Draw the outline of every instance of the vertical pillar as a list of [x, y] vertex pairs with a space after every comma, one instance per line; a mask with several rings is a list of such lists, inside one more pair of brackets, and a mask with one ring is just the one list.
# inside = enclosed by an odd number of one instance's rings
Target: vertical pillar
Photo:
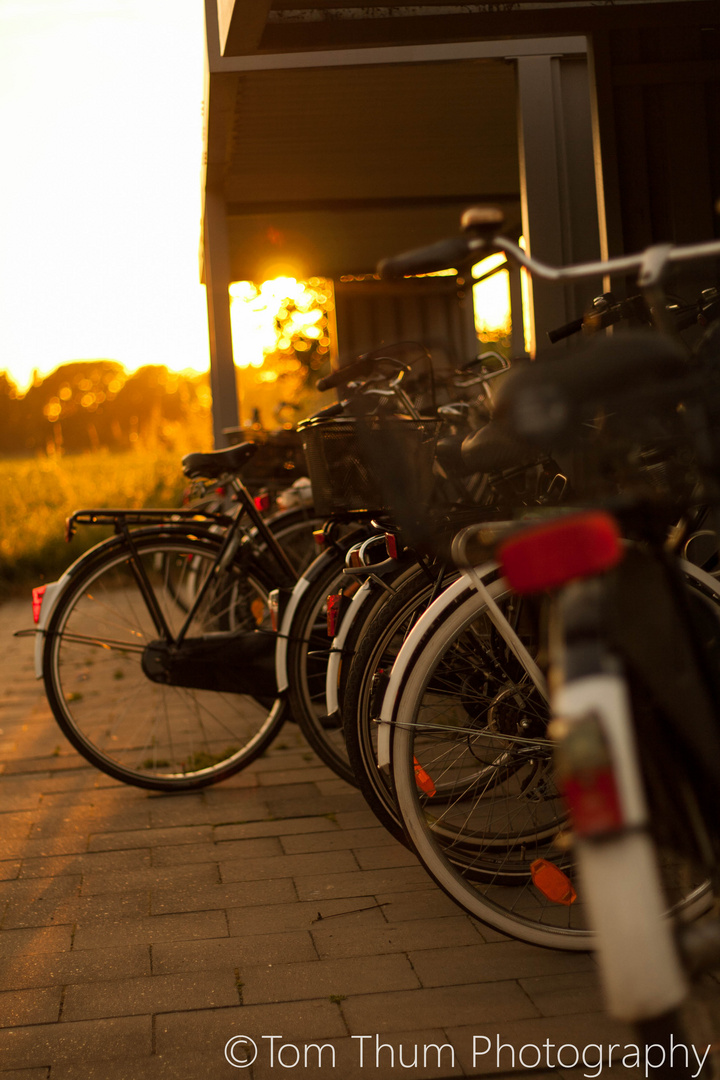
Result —
[[205, 194], [204, 239], [204, 256], [211, 362], [211, 383], [214, 443], [217, 450], [229, 444], [223, 429], [239, 427], [238, 401], [231, 332], [229, 287], [230, 281], [230, 266], [225, 203], [222, 194], [208, 187]]
[[[599, 258], [600, 250], [590, 100], [586, 58], [577, 56], [566, 57], [553, 54], [517, 57], [518, 121], [522, 222], [527, 248], [532, 256], [554, 266]], [[547, 331], [576, 318], [601, 289], [601, 280], [571, 288], [532, 279], [529, 290], [531, 310], [527, 315], [532, 354], [547, 344]]]

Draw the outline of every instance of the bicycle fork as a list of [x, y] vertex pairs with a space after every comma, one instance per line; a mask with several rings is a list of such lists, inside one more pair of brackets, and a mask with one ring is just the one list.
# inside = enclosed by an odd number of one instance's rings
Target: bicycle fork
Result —
[[656, 847], [650, 828], [650, 820], [626, 678], [608, 643], [603, 600], [605, 579], [596, 577], [567, 584], [554, 599], [550, 627], [552, 737], [556, 745], [555, 754], [558, 778], [570, 812], [580, 887], [597, 941], [596, 952], [609, 1013], [632, 1024], [646, 1022], [677, 1010], [689, 992], [671, 919], [667, 917]]

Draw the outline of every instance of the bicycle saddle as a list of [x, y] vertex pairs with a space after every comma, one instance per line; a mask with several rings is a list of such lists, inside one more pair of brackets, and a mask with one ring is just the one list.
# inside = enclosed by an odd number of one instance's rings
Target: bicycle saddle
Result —
[[229, 473], [239, 473], [244, 466], [257, 451], [259, 447], [258, 443], [245, 442], [231, 448], [205, 453], [191, 453], [182, 458], [183, 474], [190, 478], [210, 478], [215, 479]]

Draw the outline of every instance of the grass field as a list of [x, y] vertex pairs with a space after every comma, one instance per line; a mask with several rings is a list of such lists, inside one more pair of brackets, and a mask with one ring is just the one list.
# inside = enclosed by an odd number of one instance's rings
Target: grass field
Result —
[[88, 507], [178, 506], [186, 483], [182, 475], [178, 450], [138, 450], [120, 454], [101, 450], [92, 454], [54, 458], [0, 459], [0, 596], [19, 595], [33, 586], [56, 579], [79, 554], [106, 536], [109, 532], [93, 527], [82, 527], [70, 545], [64, 541], [64, 519], [75, 510]]

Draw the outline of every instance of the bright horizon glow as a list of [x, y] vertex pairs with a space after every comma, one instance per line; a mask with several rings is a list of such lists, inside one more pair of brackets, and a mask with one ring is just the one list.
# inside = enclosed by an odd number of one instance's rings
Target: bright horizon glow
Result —
[[130, 373], [147, 364], [163, 364], [173, 371], [209, 369], [209, 354], [205, 289], [199, 282], [198, 247], [200, 239], [203, 63], [203, 0], [0, 0], [0, 120], [5, 142], [0, 185], [0, 366], [24, 392], [36, 372], [43, 377], [65, 362], [105, 358], [119, 361]]

